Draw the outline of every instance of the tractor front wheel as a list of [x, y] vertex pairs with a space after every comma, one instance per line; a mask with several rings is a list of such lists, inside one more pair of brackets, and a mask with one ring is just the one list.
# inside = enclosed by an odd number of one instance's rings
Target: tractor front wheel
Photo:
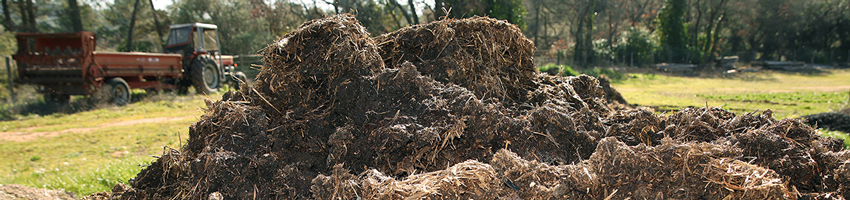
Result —
[[204, 94], [208, 95], [216, 92], [220, 87], [221, 82], [220, 77], [220, 73], [218, 69], [217, 65], [213, 59], [207, 55], [196, 57], [191, 66], [191, 76], [192, 84], [195, 88], [198, 94]]

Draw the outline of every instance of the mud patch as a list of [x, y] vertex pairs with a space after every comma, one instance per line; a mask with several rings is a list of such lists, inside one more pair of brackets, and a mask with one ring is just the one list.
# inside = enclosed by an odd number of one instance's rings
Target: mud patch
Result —
[[61, 190], [53, 190], [38, 188], [33, 188], [17, 185], [11, 184], [13, 185], [0, 185], [0, 199], [9, 199], [32, 200], [50, 199], [65, 200], [74, 200], [78, 198], [72, 193]]

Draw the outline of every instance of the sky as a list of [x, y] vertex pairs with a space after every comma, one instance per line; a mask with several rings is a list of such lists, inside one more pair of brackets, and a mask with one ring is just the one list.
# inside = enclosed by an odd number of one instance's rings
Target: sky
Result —
[[167, 7], [168, 6], [172, 4], [172, 0], [153, 0], [153, 2], [155, 9], [161, 10], [165, 10]]

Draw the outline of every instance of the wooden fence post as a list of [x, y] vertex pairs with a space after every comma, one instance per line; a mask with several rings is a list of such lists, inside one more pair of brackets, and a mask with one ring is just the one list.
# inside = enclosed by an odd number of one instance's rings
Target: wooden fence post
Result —
[[12, 77], [10, 61], [9, 57], [5, 57], [7, 73], [7, 79], [9, 91], [10, 92], [11, 102], [15, 102], [16, 100], [16, 95], [14, 91], [14, 80], [13, 82]]

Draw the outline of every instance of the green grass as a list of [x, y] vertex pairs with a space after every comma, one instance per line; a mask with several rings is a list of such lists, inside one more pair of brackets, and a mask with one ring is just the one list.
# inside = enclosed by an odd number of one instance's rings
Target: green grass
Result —
[[[201, 107], [205, 107], [201, 96], [173, 96], [156, 100], [145, 100], [121, 107], [109, 106], [103, 108], [69, 114], [55, 114], [43, 116], [35, 115], [19, 116], [17, 120], [0, 122], [0, 127], [6, 132], [47, 132], [74, 129], [87, 129], [87, 131], [67, 132], [54, 137], [43, 137], [21, 142], [0, 140], [0, 184], [19, 184], [32, 187], [57, 189], [62, 188], [81, 196], [111, 189], [116, 183], [125, 183], [136, 175], [143, 167], [156, 159], [150, 155], [161, 155], [164, 147], [178, 148], [188, 137], [188, 126], [199, 118], [202, 113]], [[172, 121], [141, 123], [122, 126], [110, 126], [109, 124], [131, 120], [157, 117], [173, 118]]]
[[599, 77], [600, 75], [604, 75], [608, 77], [611, 81], [617, 82], [622, 80], [626, 78], [626, 75], [618, 72], [614, 70], [606, 68], [596, 68], [586, 69], [579, 71], [574, 70], [571, 66], [565, 65], [556, 65], [550, 63], [537, 68], [538, 71], [543, 72], [547, 72], [551, 70], [560, 72], [560, 76], [577, 76], [581, 74], [584, 74], [595, 77]]
[[768, 72], [739, 74], [731, 77], [704, 78], [692, 77], [682, 77], [648, 74], [628, 74], [627, 79], [612, 83], [613, 87], [619, 91], [630, 104], [635, 104], [654, 108], [658, 111], [670, 111], [688, 107], [718, 106], [739, 114], [759, 110], [771, 109], [777, 118], [797, 117], [805, 115], [837, 110], [846, 106], [850, 97], [850, 70], [830, 70], [825, 73], [813, 75], [809, 74]]
[[834, 138], [839, 139], [844, 139], [845, 149], [850, 149], [850, 136], [846, 133], [841, 132], [822, 129], [818, 129], [818, 132], [819, 130], [821, 136]]

